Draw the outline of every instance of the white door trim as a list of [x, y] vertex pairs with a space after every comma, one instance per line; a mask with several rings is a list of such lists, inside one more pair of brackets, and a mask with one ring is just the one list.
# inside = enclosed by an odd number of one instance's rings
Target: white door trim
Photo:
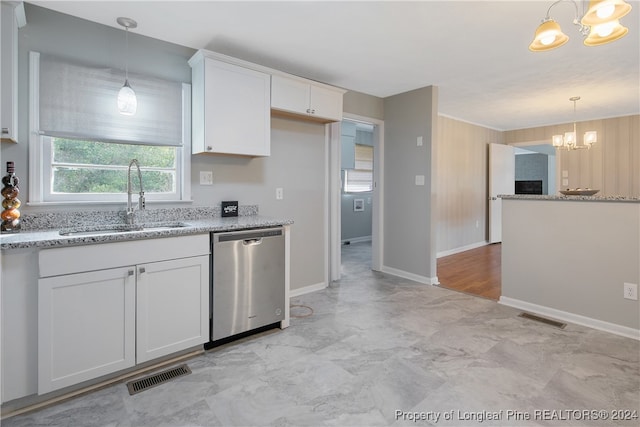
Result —
[[[384, 120], [348, 113], [344, 113], [343, 119], [358, 121], [375, 125], [374, 132], [374, 188], [372, 200], [372, 270], [381, 271], [383, 266], [384, 230], [384, 212], [383, 208], [384, 194]], [[340, 171], [341, 167], [340, 150], [340, 123], [334, 123], [332, 127], [331, 150], [328, 179], [330, 188], [329, 202], [330, 216], [329, 221], [330, 225], [329, 238], [330, 281], [340, 280], [341, 254], [341, 233], [340, 218], [341, 194]]]

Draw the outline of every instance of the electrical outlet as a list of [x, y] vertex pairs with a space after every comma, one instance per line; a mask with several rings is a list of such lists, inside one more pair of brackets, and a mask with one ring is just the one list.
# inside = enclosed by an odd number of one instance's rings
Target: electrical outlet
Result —
[[200, 171], [200, 185], [213, 185], [213, 172], [211, 171]]
[[624, 298], [627, 299], [634, 300], [638, 300], [638, 285], [636, 284], [628, 283], [624, 283], [623, 287], [624, 291]]
[[276, 188], [276, 200], [283, 200], [284, 196], [283, 192], [283, 188]]

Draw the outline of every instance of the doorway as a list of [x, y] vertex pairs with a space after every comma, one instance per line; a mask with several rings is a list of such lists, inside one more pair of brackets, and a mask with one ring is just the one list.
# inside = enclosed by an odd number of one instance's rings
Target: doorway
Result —
[[330, 208], [329, 281], [335, 281], [340, 279], [342, 264], [342, 250], [350, 250], [351, 261], [355, 257], [368, 265], [367, 270], [381, 270], [382, 264], [383, 185], [382, 187], [383, 165], [384, 126], [381, 120], [345, 113], [343, 121], [332, 126], [332, 140], [330, 158]]

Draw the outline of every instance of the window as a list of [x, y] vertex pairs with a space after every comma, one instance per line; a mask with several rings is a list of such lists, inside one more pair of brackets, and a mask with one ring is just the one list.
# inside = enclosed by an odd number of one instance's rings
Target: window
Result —
[[[118, 144], [43, 136], [45, 159], [45, 163], [51, 165], [51, 173], [44, 177], [46, 181], [44, 186], [46, 198], [50, 200], [62, 199], [71, 200], [82, 200], [91, 195], [100, 196], [103, 200], [114, 199], [113, 195], [120, 195], [127, 192], [127, 175], [129, 162], [135, 158], [140, 162], [144, 190], [147, 197], [155, 197], [155, 199], [172, 199], [177, 191], [177, 159], [178, 149], [174, 147], [151, 146], [127, 144]], [[137, 179], [132, 184], [137, 189]]]
[[355, 165], [354, 169], [349, 169], [345, 170], [345, 192], [351, 192], [355, 193], [360, 192], [369, 192], [373, 190], [373, 147], [368, 145], [359, 144], [355, 144]]
[[[128, 165], [133, 158], [140, 163], [144, 191], [147, 201], [174, 201], [190, 199], [190, 85], [129, 74], [129, 81], [136, 91], [139, 107], [135, 116], [121, 116], [116, 109], [117, 93], [124, 80], [119, 71], [73, 63], [56, 57], [32, 52], [30, 57], [31, 65], [30, 85], [33, 95], [30, 100], [31, 119], [29, 203], [102, 202], [126, 202]], [[138, 191], [137, 179], [132, 181], [134, 190]]]

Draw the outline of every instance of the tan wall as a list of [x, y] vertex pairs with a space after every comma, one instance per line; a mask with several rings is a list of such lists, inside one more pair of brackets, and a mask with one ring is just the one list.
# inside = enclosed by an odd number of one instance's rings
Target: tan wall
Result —
[[[640, 197], [640, 115], [630, 116], [581, 122], [576, 123], [579, 137], [587, 130], [594, 130], [598, 132], [598, 141], [591, 150], [560, 151], [558, 158], [558, 171], [567, 171], [569, 180], [568, 185], [562, 185], [562, 181], [558, 181], [558, 188], [572, 188], [585, 187], [599, 189], [602, 196], [613, 196]], [[503, 132], [506, 144], [535, 141], [546, 141], [550, 143], [552, 135], [561, 134], [572, 129], [572, 123]]]
[[343, 101], [343, 111], [347, 113], [356, 114], [361, 116], [383, 120], [384, 118], [384, 110], [383, 99], [374, 96], [353, 91], [349, 91], [344, 94]]
[[436, 191], [437, 203], [437, 252], [441, 253], [485, 242], [487, 238], [487, 193], [488, 143], [503, 143], [503, 133], [498, 131], [444, 117], [439, 115], [435, 145]]

